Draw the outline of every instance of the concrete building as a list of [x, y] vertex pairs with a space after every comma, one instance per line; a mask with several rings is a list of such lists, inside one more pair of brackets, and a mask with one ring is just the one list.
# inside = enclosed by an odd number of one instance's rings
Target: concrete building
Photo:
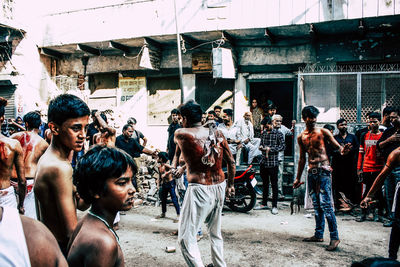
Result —
[[[41, 8], [43, 16], [32, 31], [35, 35], [43, 63], [46, 67], [48, 76], [43, 76], [41, 86], [41, 100], [45, 102], [49, 97], [47, 88], [56, 84], [58, 89], [75, 93], [86, 99], [92, 108], [115, 111], [116, 126], [122, 126], [127, 117], [134, 116], [138, 121], [138, 127], [146, 135], [153, 146], [165, 150], [169, 110], [179, 105], [182, 100], [196, 99], [206, 111], [217, 104], [234, 108], [236, 118], [240, 118], [248, 108], [252, 97], [263, 103], [271, 99], [278, 107], [278, 113], [284, 116], [284, 124], [289, 126], [292, 119], [300, 120], [300, 110], [305, 105], [316, 105], [321, 111], [320, 122], [334, 122], [340, 117], [345, 117], [352, 123], [362, 123], [363, 115], [372, 110], [381, 110], [386, 104], [399, 104], [400, 74], [398, 64], [400, 57], [398, 45], [400, 37], [400, 0], [271, 0], [267, 1], [253, 0], [95, 0], [80, 1], [72, 0], [63, 4], [48, 0]], [[182, 54], [182, 87], [179, 76], [177, 45], [177, 31]], [[228, 71], [224, 79], [216, 78], [219, 66], [222, 72]]]

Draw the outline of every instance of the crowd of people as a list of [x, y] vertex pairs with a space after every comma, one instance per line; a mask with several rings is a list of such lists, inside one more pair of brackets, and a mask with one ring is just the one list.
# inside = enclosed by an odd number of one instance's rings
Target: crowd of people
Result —
[[[40, 113], [36, 111], [29, 112], [20, 120], [9, 120], [7, 124], [18, 125], [11, 135], [8, 127], [3, 128], [0, 137], [0, 224], [15, 224], [12, 241], [7, 241], [7, 253], [0, 252], [0, 261], [14, 262], [19, 266], [52, 266], [56, 261], [60, 267], [69, 265], [116, 266], [123, 265], [124, 260], [117, 233], [119, 214], [132, 208], [135, 201], [135, 192], [142, 190], [141, 181], [137, 177], [140, 155], [144, 153], [157, 159], [159, 175], [158, 185], [161, 198], [161, 219], [166, 215], [168, 194], [175, 208], [178, 240], [184, 258], [188, 266], [204, 266], [197, 243], [202, 234], [201, 225], [206, 221], [211, 243], [213, 266], [225, 266], [221, 228], [221, 215], [225, 197], [234, 195], [233, 178], [238, 164], [259, 164], [263, 187], [263, 198], [257, 209], [267, 209], [268, 200], [272, 199], [271, 214], [278, 214], [277, 201], [283, 197], [282, 184], [285, 138], [294, 134], [294, 121], [290, 130], [282, 124], [282, 116], [276, 114], [277, 108], [272, 104], [265, 111], [257, 106], [257, 101], [253, 99], [250, 111], [244, 113], [243, 118], [233, 121], [233, 110], [217, 106], [205, 114], [197, 103], [190, 101], [171, 111], [166, 153], [146, 148], [147, 138], [136, 127], [137, 120], [131, 116], [122, 128], [122, 134], [118, 136], [115, 128], [109, 125], [107, 115], [95, 110], [91, 111], [84, 101], [74, 95], [64, 94], [52, 100], [49, 105], [46, 124], [42, 123]], [[343, 118], [337, 121], [338, 134], [334, 136], [329, 129], [315, 127], [318, 110], [310, 105], [301, 112], [307, 128], [298, 136], [300, 155], [297, 176], [292, 187], [299, 188], [308, 153], [307, 190], [312, 199], [315, 212], [316, 228], [314, 236], [304, 239], [305, 242], [323, 242], [325, 217], [328, 222], [331, 240], [326, 250], [335, 251], [340, 242], [332, 199], [339, 209], [346, 211], [361, 202], [362, 211], [357, 221], [366, 221], [370, 213], [377, 209], [376, 220], [381, 220], [385, 216], [390, 219], [384, 223], [393, 227], [390, 240], [389, 257], [396, 260], [400, 237], [398, 196], [400, 177], [400, 119], [398, 110], [389, 107], [384, 110], [383, 129], [380, 125], [380, 113], [373, 112], [368, 115], [368, 128], [360, 130], [359, 138], [347, 132], [347, 122]], [[4, 124], [4, 112], [7, 100], [0, 97], [0, 124]], [[90, 210], [78, 223], [76, 210]], [[27, 229], [39, 229], [38, 233], [28, 236]], [[176, 187], [180, 187], [184, 195], [176, 196]], [[227, 167], [227, 176], [222, 169], [223, 165]], [[385, 194], [380, 190], [384, 182]], [[5, 234], [0, 233], [0, 244]], [[268, 195], [272, 187], [272, 198]], [[58, 246], [45, 246], [58, 243]]]

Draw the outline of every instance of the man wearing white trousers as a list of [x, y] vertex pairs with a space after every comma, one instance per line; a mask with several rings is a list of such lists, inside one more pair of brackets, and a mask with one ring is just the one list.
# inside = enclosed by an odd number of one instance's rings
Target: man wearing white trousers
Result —
[[240, 133], [242, 137], [242, 143], [246, 148], [248, 151], [248, 164], [251, 164], [254, 158], [260, 155], [261, 155], [261, 151], [259, 150], [260, 142], [260, 138], [255, 138], [254, 135], [254, 130], [253, 125], [251, 121], [252, 115], [250, 111], [249, 112], [245, 112], [243, 119], [238, 120], [235, 124], [240, 130]]
[[[178, 241], [184, 258], [188, 266], [204, 267], [197, 243], [196, 235], [202, 223], [205, 221], [208, 226], [211, 244], [211, 250], [212, 262], [214, 266], [225, 267], [226, 265], [223, 255], [223, 241], [221, 233], [221, 216], [225, 195], [225, 191], [228, 196], [234, 193], [234, 186], [233, 181], [235, 170], [235, 162], [224, 135], [218, 130], [215, 124], [209, 125], [207, 128], [201, 125], [202, 110], [200, 106], [192, 100], [184, 104], [180, 109], [183, 120], [183, 128], [179, 129], [175, 132], [175, 141], [177, 145], [175, 156], [173, 161], [174, 175], [178, 177], [182, 169], [177, 167], [181, 154], [186, 164], [187, 178], [189, 184], [185, 196], [180, 215], [178, 237]], [[221, 167], [222, 160], [226, 161], [228, 170], [227, 181]]]

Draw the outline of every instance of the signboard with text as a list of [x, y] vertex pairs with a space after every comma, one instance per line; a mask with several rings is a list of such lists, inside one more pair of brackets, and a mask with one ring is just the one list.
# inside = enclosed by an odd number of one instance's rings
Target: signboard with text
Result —
[[134, 77], [136, 78], [130, 77], [122, 77], [124, 78], [119, 78], [119, 88], [121, 88], [121, 103], [123, 103], [127, 101], [133, 97], [140, 89], [145, 88], [146, 88], [146, 78], [144, 77]]

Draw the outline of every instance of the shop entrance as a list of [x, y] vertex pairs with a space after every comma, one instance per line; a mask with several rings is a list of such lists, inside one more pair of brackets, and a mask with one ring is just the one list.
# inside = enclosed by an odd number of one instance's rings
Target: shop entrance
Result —
[[[259, 106], [263, 108], [266, 112], [266, 108], [269, 103], [273, 103], [277, 108], [277, 114], [283, 116], [283, 124], [290, 129], [292, 120], [295, 119], [294, 106], [293, 100], [294, 98], [294, 81], [273, 81], [271, 82], [267, 81], [253, 82], [255, 81], [249, 83], [249, 87], [250, 91], [249, 105], [251, 105], [251, 100], [256, 99]], [[293, 156], [293, 137], [286, 137], [286, 145], [285, 156]]]

